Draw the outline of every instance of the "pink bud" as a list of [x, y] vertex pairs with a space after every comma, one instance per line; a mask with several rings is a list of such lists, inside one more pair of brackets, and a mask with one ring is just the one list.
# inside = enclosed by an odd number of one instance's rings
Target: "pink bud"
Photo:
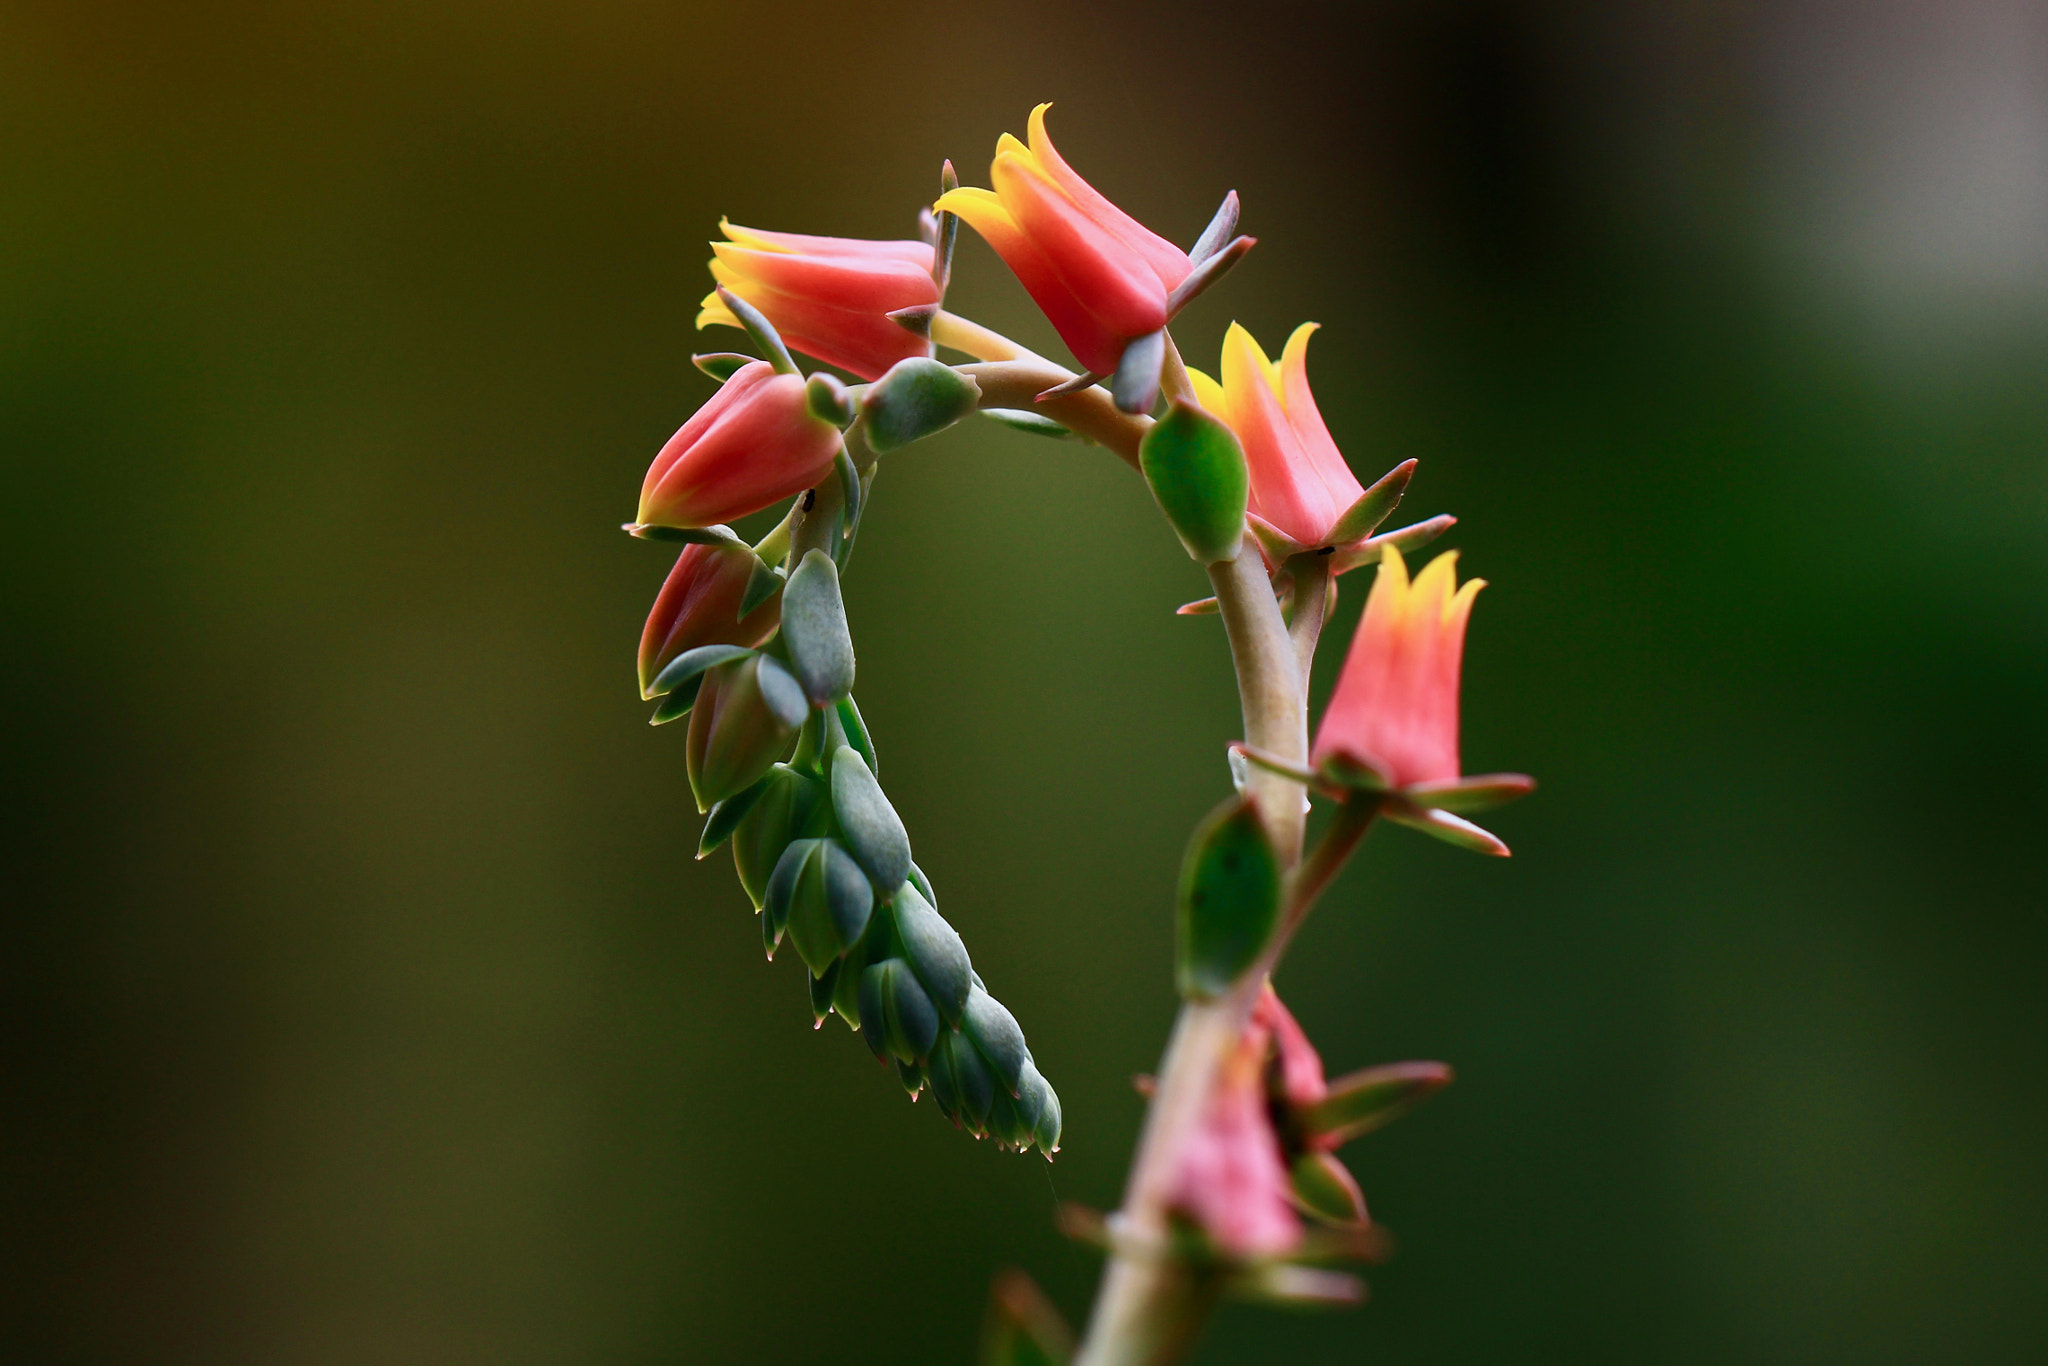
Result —
[[1219, 1072], [1202, 1120], [1177, 1151], [1169, 1205], [1198, 1224], [1224, 1253], [1245, 1259], [1280, 1255], [1292, 1249], [1301, 1237], [1301, 1223], [1290, 1199], [1291, 1179], [1270, 1115], [1263, 1076], [1269, 1040], [1267, 1028], [1255, 1019]]
[[1280, 1094], [1291, 1107], [1304, 1108], [1318, 1103], [1328, 1095], [1328, 1088], [1320, 1055], [1269, 983], [1254, 1009], [1253, 1022], [1269, 1032], [1277, 1065]]
[[1322, 421], [1305, 374], [1306, 345], [1317, 324], [1302, 324], [1291, 336], [1276, 367], [1247, 330], [1233, 322], [1223, 343], [1219, 382], [1200, 372], [1190, 371], [1200, 403], [1232, 428], [1244, 448], [1250, 480], [1249, 512], [1306, 549], [1326, 545], [1334, 525], [1364, 492]]
[[732, 521], [816, 485], [832, 467], [841, 439], [837, 427], [813, 415], [806, 404], [804, 379], [799, 375], [777, 373], [767, 361], [756, 361], [744, 366], [661, 448], [643, 483], [637, 522], [649, 525], [694, 528]]
[[962, 188], [944, 194], [934, 207], [958, 214], [988, 241], [1014, 272], [1084, 368], [1099, 375], [1115, 372], [1127, 344], [1166, 325], [1168, 295], [1187, 278], [1192, 268], [1187, 254], [1127, 216], [1072, 170], [1054, 148], [1044, 127], [1044, 103], [1030, 117], [1027, 144], [1005, 134], [991, 166], [992, 190]]
[[743, 545], [686, 545], [660, 590], [644, 628], [638, 652], [638, 677], [644, 695], [661, 669], [685, 651], [706, 645], [729, 644], [752, 648], [766, 641], [779, 626], [780, 593], [773, 594], [742, 618], [739, 611], [756, 559]]
[[[712, 243], [711, 273], [720, 284], [762, 312], [790, 347], [869, 381], [877, 379], [901, 359], [932, 356], [932, 345], [886, 316], [896, 310], [938, 304], [941, 295], [932, 275], [933, 247], [915, 240], [881, 241], [772, 232], [743, 227], [720, 221], [728, 241]], [[696, 325], [740, 325], [714, 293], [705, 298]]]
[[1386, 549], [1353, 642], [1314, 741], [1310, 759], [1318, 766], [1332, 759], [1364, 766], [1393, 789], [1459, 778], [1459, 689], [1464, 634], [1472, 603], [1484, 580], [1470, 580], [1459, 588], [1455, 581], [1456, 551], [1440, 555], [1410, 581], [1403, 557], [1391, 546]]

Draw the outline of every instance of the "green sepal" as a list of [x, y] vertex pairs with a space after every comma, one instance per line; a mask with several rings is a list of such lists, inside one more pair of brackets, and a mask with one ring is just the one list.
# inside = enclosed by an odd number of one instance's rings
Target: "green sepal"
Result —
[[693, 354], [691, 360], [694, 366], [707, 375], [722, 384], [746, 365], [754, 362], [756, 358], [744, 354], [728, 352]]
[[1122, 412], [1134, 414], [1149, 414], [1157, 402], [1160, 386], [1160, 376], [1165, 357], [1166, 335], [1163, 329], [1132, 339], [1122, 352], [1117, 368], [1110, 378], [1110, 389], [1114, 405]]
[[696, 857], [701, 860], [721, 846], [734, 832], [740, 823], [767, 791], [770, 785], [770, 778], [766, 774], [762, 779], [746, 789], [714, 804], [706, 818]]
[[1240, 216], [1240, 200], [1235, 190], [1227, 192], [1214, 216], [1188, 252], [1192, 264], [1199, 265], [1214, 255], [1235, 238]]
[[767, 887], [770, 914], [779, 909], [789, 937], [813, 975], [819, 975], [862, 937], [875, 906], [872, 888], [856, 863], [834, 840], [820, 838], [793, 841], [780, 859]]
[[841, 967], [832, 1000], [833, 1008], [850, 1028], [860, 1032], [862, 1027], [859, 1012], [859, 989], [866, 967], [889, 956], [894, 944], [888, 933], [888, 918], [884, 913], [871, 916], [867, 930], [840, 960]]
[[[936, 911], [937, 905], [937, 898], [927, 875], [913, 862], [910, 869], [909, 878], [910, 883], [922, 896], [927, 904]], [[980, 979], [970, 971], [970, 976], [975, 984], [979, 984]]]
[[1160, 509], [1192, 558], [1203, 564], [1234, 560], [1243, 545], [1249, 480], [1243, 449], [1229, 427], [1197, 406], [1176, 400], [1149, 430], [1140, 444], [1139, 465]]
[[808, 990], [815, 1028], [821, 1027], [833, 1010], [834, 991], [843, 968], [843, 960], [834, 959], [821, 975], [807, 978]]
[[799, 373], [798, 368], [776, 329], [758, 309], [721, 284], [714, 289], [716, 294], [777, 372], [783, 374]]
[[848, 693], [854, 684], [855, 660], [835, 563], [824, 551], [812, 550], [806, 553], [783, 589], [780, 631], [790, 659], [790, 666], [813, 704], [823, 706]]
[[1290, 1175], [1293, 1198], [1304, 1212], [1333, 1225], [1357, 1227], [1365, 1225], [1369, 1220], [1362, 1193], [1351, 1173], [1332, 1152], [1312, 1149], [1293, 1159]]
[[684, 651], [661, 669], [650, 683], [647, 696], [652, 697], [664, 696], [686, 681], [696, 678], [711, 668], [750, 656], [756, 652], [746, 647], [730, 644], [710, 644]]
[[905, 827], [857, 750], [844, 744], [832, 755], [829, 782], [833, 809], [849, 851], [878, 887], [892, 890], [906, 883], [911, 864], [911, 850]]
[[789, 917], [796, 893], [797, 886], [822, 840], [813, 836], [790, 841], [783, 849], [768, 880], [763, 900], [764, 938], [778, 945], [787, 932]]
[[879, 776], [879, 766], [871, 736], [850, 693], [833, 704], [837, 722], [846, 743], [858, 753], [872, 775]]
[[941, 1030], [931, 1052], [927, 1065], [933, 1098], [943, 1114], [971, 1132], [983, 1135], [995, 1091], [992, 1076], [976, 1049], [964, 1035], [952, 1030]]
[[1328, 544], [1346, 545], [1371, 535], [1397, 507], [1419, 462], [1411, 459], [1399, 464], [1364, 491], [1333, 525], [1328, 536]]
[[720, 524], [702, 528], [683, 528], [651, 524], [625, 523], [621, 528], [636, 538], [656, 542], [719, 545], [741, 545], [745, 544], [730, 527]]
[[1032, 1140], [1032, 1124], [1020, 1112], [1017, 1101], [998, 1085], [992, 1093], [987, 1125], [988, 1133], [1000, 1146], [1021, 1151], [1029, 1146]]
[[1221, 996], [1260, 958], [1277, 924], [1282, 894], [1281, 868], [1254, 800], [1242, 794], [1218, 806], [1197, 828], [1183, 863], [1177, 905], [1177, 979], [1182, 995], [1201, 1001]]
[[701, 687], [703, 679], [701, 673], [684, 681], [663, 696], [659, 697], [649, 721], [650, 725], [663, 725], [688, 715], [692, 709]]
[[1027, 434], [1058, 440], [1071, 440], [1078, 439], [1072, 430], [1042, 414], [1023, 410], [999, 408], [982, 409], [983, 415], [996, 423]]
[[[959, 230], [959, 217], [951, 212], [943, 212], [935, 216], [932, 233], [934, 250], [932, 275], [942, 300], [949, 286], [951, 267]], [[942, 163], [941, 196], [958, 188], [959, 180], [951, 162], [949, 158]]]
[[1390, 800], [1383, 805], [1382, 813], [1390, 821], [1415, 829], [1460, 848], [1494, 857], [1509, 857], [1511, 852], [1504, 842], [1485, 829], [1445, 810], [1414, 806], [1403, 800]]
[[1290, 1262], [1266, 1261], [1229, 1281], [1229, 1291], [1233, 1298], [1291, 1309], [1352, 1308], [1366, 1301], [1366, 1287], [1361, 1279], [1348, 1273]]
[[906, 883], [899, 887], [892, 902], [897, 932], [903, 947], [903, 954], [917, 974], [947, 1024], [957, 1026], [963, 1019], [972, 986], [971, 962], [961, 938], [912, 885]]
[[764, 951], [768, 960], [772, 962], [774, 954], [780, 946], [784, 936], [786, 926], [763, 908], [756, 912], [761, 926]]
[[813, 417], [842, 428], [851, 422], [855, 414], [853, 401], [845, 385], [834, 376], [825, 372], [816, 372], [809, 376], [805, 384], [806, 407]]
[[844, 508], [844, 512], [848, 533], [843, 539], [850, 540], [853, 534], [857, 534], [863, 502], [863, 480], [843, 442], [834, 460], [834, 468], [840, 479]]
[[896, 1061], [894, 1065], [899, 1082], [904, 1088], [910, 1099], [914, 1102], [927, 1084], [923, 1069], [920, 1065]]
[[1331, 559], [1330, 572], [1340, 575], [1365, 565], [1378, 563], [1387, 547], [1392, 546], [1405, 556], [1435, 540], [1457, 523], [1456, 516], [1441, 514], [1426, 520], [1374, 536], [1354, 546], [1340, 548]]
[[980, 396], [979, 385], [970, 377], [932, 358], [913, 357], [900, 361], [865, 391], [860, 400], [868, 446], [879, 455], [942, 431], [974, 411]]
[[1534, 790], [1536, 781], [1526, 775], [1503, 773], [1467, 776], [1442, 782], [1413, 784], [1401, 790], [1400, 797], [1411, 805], [1459, 814], [1488, 810], [1518, 799]]
[[1189, 273], [1169, 294], [1166, 301], [1167, 318], [1171, 320], [1197, 297], [1211, 287], [1239, 263], [1255, 244], [1256, 239], [1246, 236], [1237, 236], [1197, 263]]
[[1032, 1061], [1023, 1033], [1012, 1013], [984, 989], [971, 983], [961, 1026], [986, 1058], [1003, 1089], [1013, 1095], [1019, 1094], [1021, 1074]]
[[757, 654], [710, 670], [692, 712], [686, 747], [687, 771], [700, 811], [758, 781], [787, 752], [808, 709], [800, 686], [776, 660]]
[[782, 853], [792, 839], [814, 832], [808, 828], [824, 809], [825, 788], [818, 779], [779, 763], [764, 777], [762, 794], [742, 817], [731, 838], [738, 878], [757, 910], [765, 904], [767, 883]]
[[785, 580], [784, 570], [756, 557], [742, 594], [736, 620], [743, 620], [757, 608], [783, 588]]
[[1299, 1114], [1299, 1124], [1321, 1146], [1332, 1148], [1380, 1128], [1409, 1112], [1453, 1079], [1452, 1068], [1441, 1062], [1405, 1062], [1368, 1068], [1330, 1082], [1326, 1098]]
[[875, 1031], [876, 1037], [868, 1039], [870, 1048], [881, 1048], [898, 1061], [922, 1063], [930, 1055], [941, 1026], [937, 1012], [907, 963], [895, 957], [865, 968], [860, 986], [859, 1013], [863, 1032]]

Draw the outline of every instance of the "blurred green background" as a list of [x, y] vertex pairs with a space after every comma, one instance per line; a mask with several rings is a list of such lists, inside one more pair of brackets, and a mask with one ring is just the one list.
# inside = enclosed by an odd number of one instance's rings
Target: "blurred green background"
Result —
[[[1219, 625], [1170, 610], [1206, 590], [1129, 471], [1102, 453], [973, 425], [889, 460], [849, 583], [865, 710], [924, 868], [1066, 1102], [1062, 1160], [1008, 1159], [912, 1107], [842, 1028], [812, 1034], [796, 964], [768, 964], [727, 861], [697, 865], [679, 728], [647, 730], [631, 656], [667, 557], [618, 533], [656, 447], [707, 394], [691, 324], [717, 219], [809, 232], [904, 236], [945, 155], [981, 184], [994, 140], [1044, 98], [1069, 159], [1146, 222], [1185, 243], [1233, 186], [1262, 245], [1178, 330], [1199, 364], [1235, 316], [1271, 347], [1312, 316], [1318, 399], [1361, 476], [1420, 456], [1410, 509], [1457, 512], [1466, 570], [1488, 578], [1467, 655], [1467, 766], [1538, 773], [1543, 791], [1496, 822], [1518, 857], [1498, 863], [1380, 831], [1308, 929], [1279, 982], [1335, 1071], [1408, 1056], [1451, 1060], [1459, 1085], [1348, 1156], [1401, 1249], [1356, 1315], [1225, 1311], [1201, 1361], [2011, 1363], [2048, 1359], [2048, 849], [2041, 772], [2048, 759], [2048, 15], [2030, 2], [1154, 6], [6, 2], [0, 19], [0, 439], [5, 441], [6, 760], [5, 1358], [18, 1362], [321, 1363], [966, 1362], [993, 1272], [1020, 1263], [1078, 1317], [1096, 1262], [1050, 1229], [1057, 1200], [1113, 1205], [1141, 1112], [1128, 1078], [1153, 1066], [1171, 1016], [1168, 900], [1186, 830], [1223, 792], [1237, 713]], [[967, 243], [955, 305], [1053, 347], [992, 252]]]

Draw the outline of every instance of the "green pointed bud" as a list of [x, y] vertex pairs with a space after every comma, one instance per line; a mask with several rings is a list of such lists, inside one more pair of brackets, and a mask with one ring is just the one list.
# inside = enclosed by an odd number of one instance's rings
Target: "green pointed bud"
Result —
[[758, 309], [720, 283], [713, 292], [743, 328], [778, 374], [798, 374], [799, 370], [776, 329]]
[[1303, 1128], [1323, 1146], [1333, 1148], [1382, 1127], [1409, 1112], [1453, 1079], [1452, 1069], [1444, 1063], [1431, 1061], [1389, 1064], [1365, 1069], [1331, 1082], [1326, 1098], [1299, 1116]]
[[784, 937], [785, 925], [774, 915], [764, 909], [757, 910], [757, 915], [761, 925], [764, 951], [767, 958], [771, 962]]
[[973, 1045], [963, 1034], [950, 1030], [941, 1030], [926, 1065], [934, 1100], [945, 1115], [971, 1132], [985, 1134], [987, 1118], [995, 1093], [992, 1077]]
[[1024, 1112], [1033, 1116], [1033, 1140], [1049, 1161], [1058, 1150], [1062, 1129], [1062, 1117], [1060, 1103], [1054, 1090], [1034, 1065], [1028, 1063], [1020, 1079], [1019, 1105]]
[[956, 1026], [962, 1021], [972, 986], [970, 960], [958, 933], [933, 909], [916, 888], [907, 884], [900, 886], [893, 901], [894, 918], [904, 954], [946, 1023]]
[[814, 1028], [822, 1027], [823, 1022], [832, 1013], [834, 991], [843, 968], [842, 960], [833, 960], [822, 975], [807, 979], [812, 1013], [814, 1018]]
[[858, 752], [871, 773], [878, 778], [879, 768], [872, 738], [850, 693], [836, 702], [833, 709], [844, 741]]
[[1019, 1094], [1021, 1074], [1030, 1063], [1030, 1055], [1021, 1029], [1011, 1012], [981, 987], [970, 984], [962, 1027], [986, 1058], [1003, 1089], [1014, 1095]]
[[763, 916], [767, 925], [771, 926], [777, 943], [786, 932], [790, 912], [798, 883], [823, 840], [815, 836], [789, 841], [777, 861], [767, 883], [763, 904]]
[[808, 710], [801, 686], [779, 663], [767, 656], [753, 655], [709, 670], [693, 708], [686, 746], [687, 771], [700, 811], [754, 784], [788, 751]]
[[1349, 1170], [1329, 1151], [1314, 1150], [1302, 1154], [1294, 1160], [1290, 1174], [1294, 1199], [1305, 1212], [1330, 1224], [1354, 1227], [1364, 1226], [1369, 1220], [1362, 1193]]
[[[929, 879], [919, 867], [913, 862], [910, 869], [909, 880], [923, 897], [928, 905], [936, 909], [937, 899]], [[975, 984], [980, 985], [980, 978], [970, 973]]]
[[894, 1066], [900, 1082], [912, 1100], [916, 1100], [926, 1084], [925, 1076], [921, 1067], [915, 1064], [898, 1061]]
[[849, 850], [879, 888], [894, 889], [904, 884], [911, 868], [911, 851], [905, 827], [859, 753], [850, 746], [841, 746], [832, 756], [829, 782], [833, 809]]
[[767, 791], [769, 780], [765, 775], [762, 780], [741, 792], [714, 804], [707, 816], [700, 840], [697, 858], [701, 860], [725, 842], [756, 803]]
[[885, 453], [948, 428], [975, 410], [981, 394], [975, 380], [938, 361], [920, 356], [900, 361], [866, 389], [860, 400], [868, 446], [877, 453]]
[[817, 372], [808, 377], [805, 386], [806, 405], [812, 416], [843, 428], [851, 422], [855, 414], [854, 404], [844, 384], [829, 373]]
[[809, 833], [813, 817], [823, 809], [825, 790], [820, 780], [778, 763], [763, 780], [763, 790], [750, 809], [742, 816], [732, 836], [736, 870], [740, 881], [757, 910], [764, 905], [769, 878], [783, 852], [793, 838]]
[[863, 1032], [876, 1028], [877, 1037], [868, 1040], [870, 1048], [883, 1048], [900, 1062], [922, 1062], [930, 1053], [939, 1034], [940, 1025], [937, 1013], [906, 962], [893, 957], [866, 968], [860, 988], [859, 1009]]
[[1032, 1143], [1032, 1125], [1020, 1113], [1017, 1101], [998, 1085], [993, 1091], [987, 1123], [988, 1134], [1003, 1148], [1022, 1151]]
[[873, 911], [873, 892], [864, 873], [843, 848], [830, 839], [796, 840], [784, 854], [770, 880], [769, 897], [772, 905], [783, 887], [787, 933], [814, 976], [823, 974], [825, 968], [861, 938]]
[[783, 590], [781, 630], [795, 676], [803, 683], [804, 691], [813, 703], [823, 706], [848, 693], [854, 684], [855, 662], [836, 566], [829, 555], [814, 549], [806, 554]]
[[740, 369], [754, 361], [754, 357], [738, 353], [721, 352], [692, 355], [691, 359], [694, 366], [707, 375], [722, 384]]
[[887, 955], [887, 916], [871, 916], [868, 928], [859, 941], [839, 960], [841, 967], [832, 1000], [833, 1008], [851, 1030], [863, 1031], [859, 1000], [859, 995], [866, 968]]
[[1282, 893], [1282, 872], [1253, 799], [1241, 795], [1220, 805], [1197, 827], [1184, 860], [1177, 903], [1177, 978], [1182, 995], [1195, 1000], [1213, 999], [1226, 993], [1239, 976], [1255, 963], [1267, 945], [1277, 923]]
[[1140, 445], [1140, 467], [1161, 510], [1192, 558], [1203, 564], [1234, 560], [1242, 546], [1250, 481], [1242, 447], [1229, 428], [1201, 408], [1176, 400], [1146, 434]]

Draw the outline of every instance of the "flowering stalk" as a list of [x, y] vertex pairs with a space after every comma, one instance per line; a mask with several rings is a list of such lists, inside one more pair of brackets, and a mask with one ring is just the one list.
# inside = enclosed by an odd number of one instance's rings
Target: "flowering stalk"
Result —
[[[918, 240], [883, 243], [726, 227], [699, 325], [739, 326], [762, 354], [695, 357], [725, 387], [665, 445], [646, 478], [634, 535], [685, 544], [642, 634], [638, 679], [658, 724], [688, 716], [687, 775], [706, 819], [699, 857], [728, 842], [770, 951], [789, 940], [809, 971], [813, 1022], [839, 1014], [916, 1099], [925, 1090], [954, 1124], [1011, 1149], [1058, 1151], [1063, 1115], [1013, 1016], [990, 996], [911, 856], [908, 835], [877, 781], [875, 749], [852, 698], [855, 659], [840, 588], [884, 456], [977, 413], [1026, 432], [1099, 444], [1141, 473], [1174, 535], [1209, 578], [1214, 596], [1180, 610], [1221, 615], [1239, 688], [1244, 736], [1229, 752], [1234, 791], [1194, 832], [1176, 897], [1176, 978], [1184, 1000], [1158, 1073], [1120, 1210], [1108, 1217], [1071, 1213], [1066, 1223], [1110, 1254], [1099, 1295], [1079, 1346], [1019, 1272], [999, 1281], [986, 1361], [999, 1366], [1032, 1358], [1099, 1366], [1165, 1366], [1184, 1357], [1220, 1295], [1352, 1304], [1363, 1286], [1320, 1262], [1372, 1259], [1383, 1245], [1336, 1147], [1402, 1113], [1450, 1078], [1442, 1063], [1387, 1064], [1332, 1081], [1270, 980], [1295, 932], [1379, 815], [1481, 853], [1506, 854], [1506, 845], [1464, 817], [1530, 790], [1520, 774], [1461, 775], [1456, 728], [1463, 637], [1478, 580], [1457, 588], [1454, 553], [1409, 576], [1405, 557], [1453, 525], [1446, 515], [1382, 533], [1416, 469], [1407, 460], [1368, 486], [1356, 479], [1317, 410], [1306, 372], [1306, 323], [1273, 363], [1241, 326], [1225, 336], [1218, 381], [1184, 364], [1167, 326], [1181, 307], [1245, 257], [1234, 192], [1187, 252], [1146, 230], [1083, 180], [1051, 146], [1041, 105], [1024, 141], [1004, 137], [986, 190], [960, 189], [949, 163]], [[1078, 375], [944, 306], [954, 239], [963, 220], [987, 237], [1084, 367]], [[1307, 681], [1341, 574], [1370, 563], [1380, 567], [1330, 706], [1311, 739]], [[723, 523], [793, 499], [775, 527], [751, 546]], [[800, 371], [791, 349], [841, 367], [860, 383]], [[1312, 844], [1306, 839], [1311, 792], [1331, 809]]]

